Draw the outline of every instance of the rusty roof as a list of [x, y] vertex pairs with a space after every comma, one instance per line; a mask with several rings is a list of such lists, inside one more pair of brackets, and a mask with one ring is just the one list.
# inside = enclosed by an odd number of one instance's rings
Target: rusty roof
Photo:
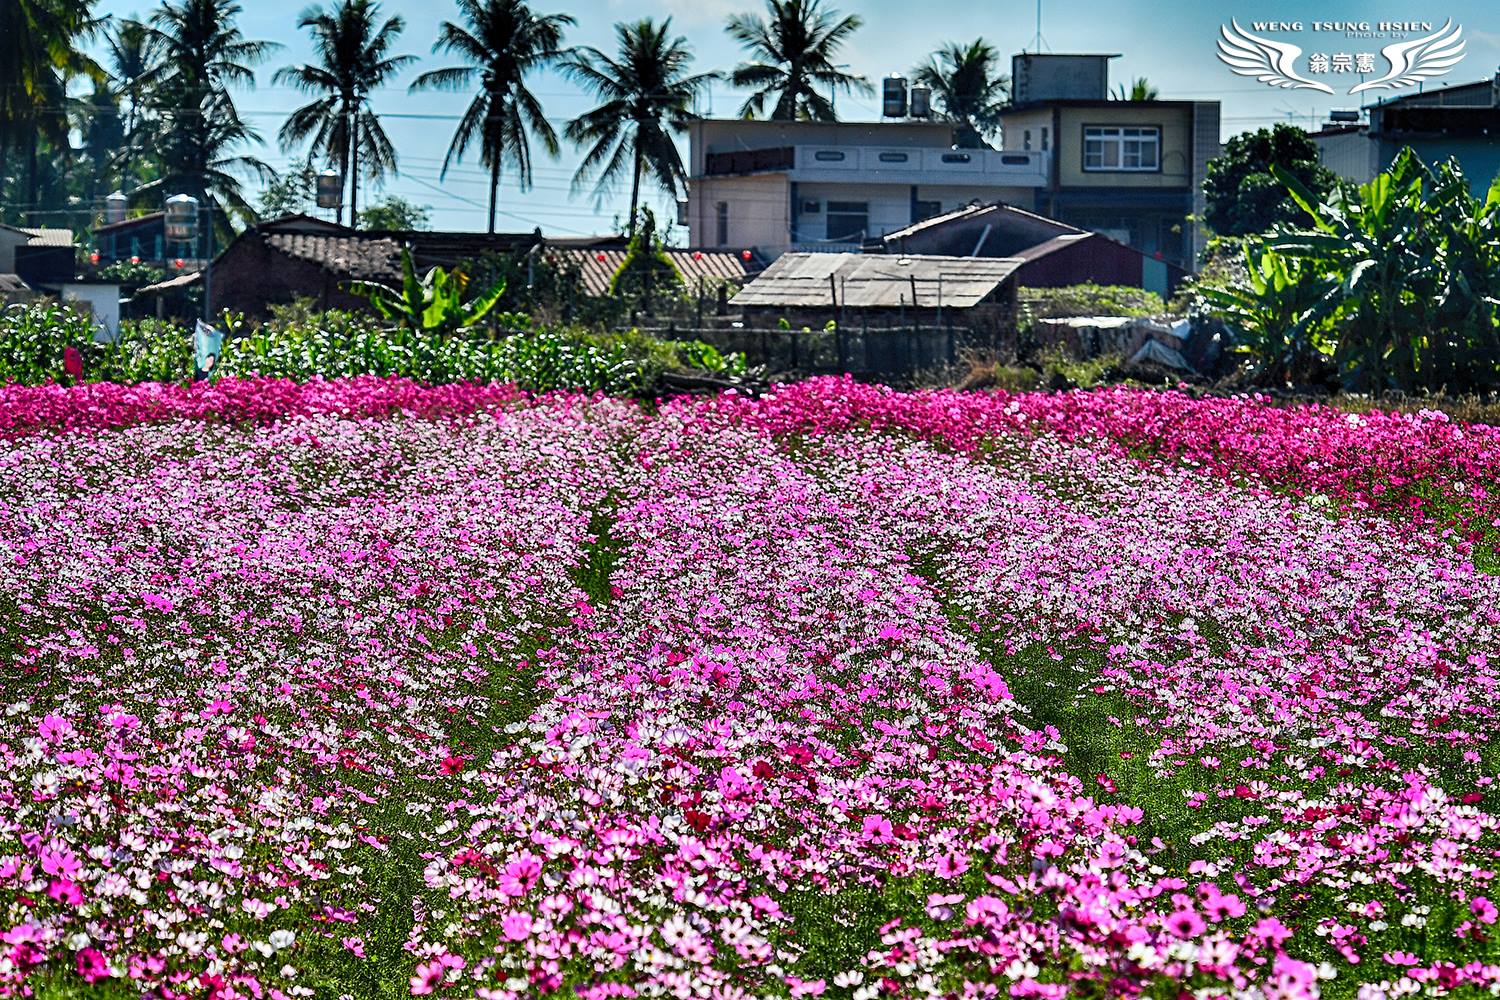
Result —
[[[723, 282], [742, 283], [761, 269], [761, 261], [753, 256], [746, 262], [738, 252], [668, 248], [665, 252], [689, 289], [695, 289], [700, 279], [709, 285]], [[584, 292], [594, 296], [608, 295], [610, 282], [625, 261], [627, 250], [620, 248], [587, 249], [564, 247], [549, 247], [545, 253], [553, 260], [578, 267]]]
[[997, 290], [1025, 262], [1016, 258], [986, 258], [919, 255], [832, 253], [788, 253], [781, 256], [734, 297], [731, 304], [742, 307], [829, 307], [833, 305], [861, 308], [894, 308], [903, 306], [965, 308], [976, 306]]

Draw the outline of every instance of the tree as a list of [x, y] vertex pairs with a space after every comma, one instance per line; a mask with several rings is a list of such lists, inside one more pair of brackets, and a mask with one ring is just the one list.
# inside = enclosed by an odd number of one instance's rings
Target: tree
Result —
[[412, 92], [428, 89], [461, 90], [470, 87], [477, 77], [480, 87], [461, 118], [444, 159], [441, 176], [476, 142], [480, 145], [480, 162], [490, 170], [489, 232], [494, 233], [502, 164], [508, 162], [516, 169], [522, 190], [529, 188], [533, 177], [530, 138], [533, 133], [549, 156], [558, 155], [558, 138], [536, 97], [526, 86], [526, 76], [565, 57], [562, 46], [563, 30], [576, 22], [570, 15], [537, 15], [521, 0], [458, 0], [458, 7], [466, 25], [444, 22], [433, 50], [450, 52], [470, 64], [423, 72], [411, 85]]
[[430, 207], [419, 205], [398, 196], [390, 195], [379, 202], [369, 205], [360, 211], [359, 222], [363, 229], [393, 231], [417, 231], [429, 229], [430, 224]]
[[912, 71], [913, 84], [930, 88], [935, 108], [943, 119], [955, 123], [955, 143], [962, 148], [984, 148], [988, 146], [987, 138], [999, 130], [1000, 112], [1008, 97], [1010, 82], [1008, 76], [998, 72], [1000, 57], [997, 49], [980, 37], [966, 46], [953, 42], [938, 50], [927, 61]]
[[649, 171], [661, 188], [674, 195], [687, 190], [687, 174], [671, 132], [681, 130], [696, 116], [692, 109], [696, 97], [719, 75], [715, 73], [687, 74], [693, 55], [684, 37], [670, 37], [670, 17], [658, 26], [649, 19], [615, 26], [620, 51], [615, 59], [591, 47], [579, 50], [561, 63], [562, 71], [588, 89], [603, 103], [568, 123], [564, 135], [575, 144], [590, 146], [573, 179], [575, 190], [597, 172], [596, 195], [602, 196], [628, 168], [631, 176], [630, 230], [633, 235], [643, 171]]
[[1159, 90], [1150, 84], [1147, 78], [1139, 77], [1134, 79], [1128, 89], [1124, 83], [1117, 86], [1115, 90], [1111, 95], [1113, 99], [1123, 101], [1153, 101], [1159, 99]]
[[0, 164], [12, 147], [24, 149], [27, 157], [26, 201], [33, 215], [38, 211], [39, 169], [38, 152], [41, 142], [50, 144], [55, 154], [65, 156], [70, 152], [66, 102], [66, 75], [86, 74], [97, 79], [103, 75], [96, 63], [80, 51], [79, 44], [96, 30], [97, 22], [91, 17], [89, 0], [7, 0], [0, 4]]
[[[394, 16], [379, 24], [379, 4], [371, 0], [343, 0], [330, 11], [314, 6], [303, 13], [298, 26], [311, 31], [318, 62], [277, 70], [273, 82], [289, 84], [317, 99], [293, 111], [277, 135], [284, 149], [312, 138], [311, 152], [338, 163], [342, 179], [349, 184], [350, 220], [356, 222], [358, 185], [361, 168], [375, 181], [398, 170], [396, 153], [376, 114], [367, 105], [368, 94], [384, 85], [400, 69], [415, 60], [414, 56], [388, 54], [404, 27], [404, 20]], [[343, 222], [342, 196], [336, 219]]]
[[317, 172], [310, 156], [293, 169], [283, 173], [278, 173], [269, 180], [259, 198], [259, 212], [262, 217], [273, 218], [306, 213], [315, 207]]
[[683, 283], [681, 275], [665, 251], [665, 244], [657, 232], [654, 214], [648, 209], [641, 209], [639, 225], [632, 224], [632, 236], [621, 264], [611, 280], [609, 290], [612, 295], [625, 297], [642, 305], [648, 315], [651, 313], [655, 296], [665, 293], [669, 295], [681, 289]]
[[180, 193], [196, 196], [211, 212], [217, 228], [228, 234], [228, 211], [250, 220], [255, 212], [243, 195], [237, 174], [248, 172], [263, 178], [273, 173], [261, 160], [236, 152], [244, 144], [259, 141], [259, 136], [242, 121], [229, 91], [230, 85], [254, 86], [253, 66], [266, 60], [276, 43], [246, 40], [234, 22], [242, 8], [231, 0], [168, 0], [150, 18], [151, 46], [158, 60], [144, 82], [151, 88], [150, 112], [155, 120], [150, 150], [160, 167], [161, 176], [137, 189], [133, 196], [139, 203]]
[[1203, 186], [1206, 203], [1204, 222], [1219, 235], [1245, 235], [1265, 232], [1280, 224], [1293, 224], [1302, 221], [1305, 215], [1288, 193], [1287, 187], [1272, 175], [1272, 165], [1279, 165], [1320, 199], [1334, 187], [1336, 176], [1318, 162], [1317, 147], [1303, 130], [1281, 122], [1272, 128], [1237, 134], [1226, 143], [1222, 155], [1208, 162]]
[[821, 0], [767, 0], [768, 21], [754, 14], [733, 15], [728, 21], [726, 32], [746, 49], [753, 60], [738, 65], [729, 78], [734, 86], [754, 90], [739, 111], [746, 119], [763, 115], [767, 101], [775, 94], [772, 120], [838, 120], [831, 102], [820, 90], [874, 94], [868, 79], [848, 73], [836, 61], [839, 49], [864, 22], [856, 15], [840, 16], [838, 11], [821, 9]]
[[133, 169], [144, 146], [142, 116], [149, 103], [149, 77], [153, 67], [152, 34], [146, 25], [133, 17], [119, 20], [107, 34], [108, 70], [120, 103], [124, 140], [116, 155], [119, 169], [127, 184], [134, 174]]

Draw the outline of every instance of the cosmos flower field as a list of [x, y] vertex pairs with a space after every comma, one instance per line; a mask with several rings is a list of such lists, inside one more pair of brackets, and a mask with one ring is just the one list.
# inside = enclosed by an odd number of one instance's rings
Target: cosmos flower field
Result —
[[1309, 997], [1490, 996], [1500, 992], [1499, 801], [1500, 577], [1493, 576], [1500, 432], [1431, 414], [1363, 414], [1118, 389], [1050, 395], [901, 393], [826, 378], [780, 388], [758, 401], [732, 395], [659, 404], [364, 378], [328, 382], [0, 388], [0, 995], [194, 998], [371, 997]]

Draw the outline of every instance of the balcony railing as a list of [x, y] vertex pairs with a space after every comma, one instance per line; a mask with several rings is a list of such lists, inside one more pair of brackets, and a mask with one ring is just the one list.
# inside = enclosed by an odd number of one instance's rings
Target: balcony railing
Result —
[[1030, 150], [953, 149], [942, 147], [826, 146], [802, 145], [707, 153], [704, 170], [707, 176], [739, 175], [766, 172], [784, 172], [797, 181], [934, 184], [980, 184], [1033, 187], [1046, 185], [1049, 174], [1051, 152]]
[[709, 176], [722, 175], [747, 174], [766, 171], [790, 170], [795, 166], [795, 151], [793, 147], [776, 147], [770, 148], [713, 153], [706, 154], [705, 171]]

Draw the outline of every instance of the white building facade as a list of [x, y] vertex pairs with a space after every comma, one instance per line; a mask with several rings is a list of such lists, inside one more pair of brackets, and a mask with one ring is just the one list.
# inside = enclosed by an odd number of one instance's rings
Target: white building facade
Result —
[[686, 218], [692, 246], [753, 250], [769, 259], [789, 250], [847, 251], [884, 234], [978, 200], [1030, 205], [1049, 177], [1049, 153], [1044, 150], [953, 149], [953, 126], [934, 122], [841, 123], [703, 120], [690, 124], [691, 179]]

